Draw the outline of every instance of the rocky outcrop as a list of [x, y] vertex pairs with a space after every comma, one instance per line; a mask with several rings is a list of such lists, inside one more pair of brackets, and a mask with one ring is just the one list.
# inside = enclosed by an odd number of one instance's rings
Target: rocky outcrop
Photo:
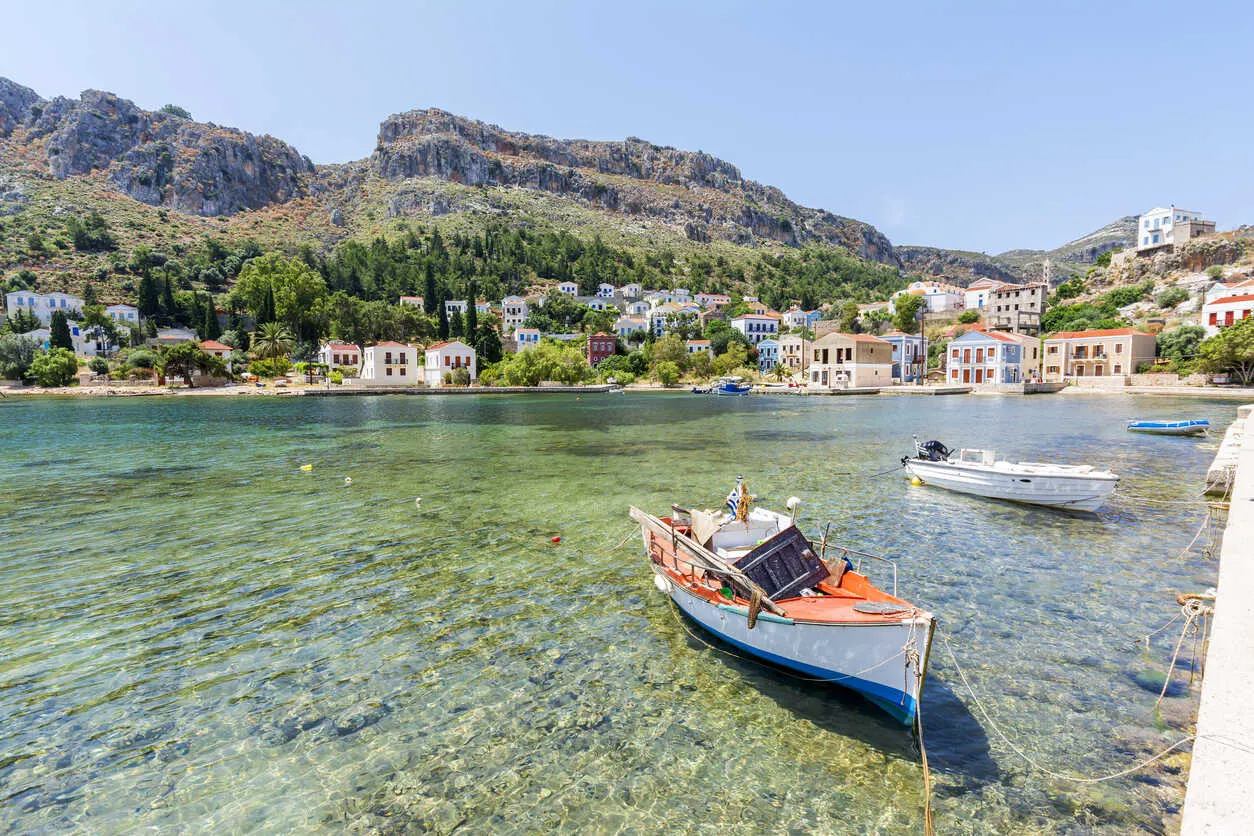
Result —
[[36, 106], [41, 100], [35, 91], [4, 78], [0, 77], [0, 137], [8, 137], [15, 128], [29, 119], [32, 107]]
[[1014, 283], [1021, 279], [1017, 273], [996, 262], [993, 257], [978, 253], [919, 246], [897, 246], [895, 251], [906, 271], [930, 278], [943, 278], [952, 283], [964, 286], [980, 278], [987, 278]]
[[108, 92], [87, 90], [77, 100], [61, 97], [45, 102], [26, 89], [0, 78], [0, 133], [31, 143], [41, 143], [50, 173], [61, 180], [103, 169], [117, 189], [138, 200], [192, 214], [216, 216], [283, 202], [307, 194], [314, 165], [285, 143], [273, 138], [196, 122], [167, 113], [146, 111]]
[[[868, 224], [796, 205], [777, 189], [744, 179], [736, 167], [708, 154], [659, 146], [634, 137], [618, 142], [566, 140], [509, 131], [432, 108], [395, 115], [382, 122], [376, 148], [369, 161], [370, 173], [398, 186], [414, 178], [435, 178], [470, 186], [505, 186], [545, 191], [612, 212], [651, 215], [673, 224], [691, 240], [706, 241], [714, 236], [742, 244], [776, 243], [791, 246], [820, 241], [844, 247], [862, 256], [896, 266], [899, 262], [888, 239]], [[398, 194], [389, 208], [394, 214], [424, 203]]]

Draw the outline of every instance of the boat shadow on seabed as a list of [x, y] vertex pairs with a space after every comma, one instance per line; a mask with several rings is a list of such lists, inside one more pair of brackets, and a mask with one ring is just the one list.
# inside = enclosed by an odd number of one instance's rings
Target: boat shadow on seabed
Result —
[[[694, 650], [710, 648], [722, 651], [713, 655], [738, 678], [796, 716], [832, 734], [863, 742], [892, 757], [917, 762], [921, 756], [912, 729], [900, 724], [863, 697], [834, 683], [805, 681], [786, 669], [747, 657], [685, 615], [680, 615], [689, 633], [680, 637]], [[929, 672], [922, 698], [924, 737], [930, 768], [951, 778], [936, 790], [947, 795], [962, 795], [982, 785], [996, 783], [1002, 776], [991, 755], [988, 737], [976, 718], [947, 683], [937, 678], [935, 670]]]

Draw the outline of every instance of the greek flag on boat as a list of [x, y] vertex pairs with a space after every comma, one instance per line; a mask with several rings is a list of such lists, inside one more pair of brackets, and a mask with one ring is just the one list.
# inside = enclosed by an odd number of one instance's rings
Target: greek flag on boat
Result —
[[726, 506], [731, 516], [736, 518], [743, 491], [743, 477], [737, 477], [737, 483], [728, 496], [726, 500]]

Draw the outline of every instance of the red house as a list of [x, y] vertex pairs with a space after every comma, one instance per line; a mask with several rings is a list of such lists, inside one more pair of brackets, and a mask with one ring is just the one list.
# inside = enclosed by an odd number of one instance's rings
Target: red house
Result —
[[589, 336], [587, 346], [587, 359], [590, 366], [595, 367], [603, 360], [615, 354], [616, 350], [617, 338], [613, 335], [599, 332], [599, 333]]

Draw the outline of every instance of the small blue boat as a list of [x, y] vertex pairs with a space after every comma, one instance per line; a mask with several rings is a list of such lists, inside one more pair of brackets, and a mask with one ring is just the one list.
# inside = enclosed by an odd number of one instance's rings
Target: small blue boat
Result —
[[1209, 420], [1201, 419], [1199, 420], [1165, 421], [1147, 421], [1133, 420], [1129, 421], [1127, 429], [1132, 432], [1160, 435], [1183, 436], [1202, 435], [1206, 433], [1209, 427]]
[[719, 379], [711, 390], [714, 394], [731, 396], [746, 395], [751, 392], [752, 385], [742, 382], [742, 378], [735, 376], [731, 376]]

